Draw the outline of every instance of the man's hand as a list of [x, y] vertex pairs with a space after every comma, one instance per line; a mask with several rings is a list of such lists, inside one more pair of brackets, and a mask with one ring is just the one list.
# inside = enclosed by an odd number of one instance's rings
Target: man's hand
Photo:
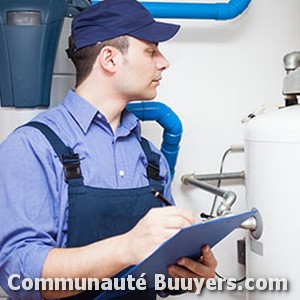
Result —
[[194, 214], [187, 210], [173, 206], [168, 206], [170, 207], [156, 208], [152, 209], [142, 218], [134, 228], [125, 234], [128, 247], [128, 254], [131, 256], [132, 264], [136, 264], [140, 262], [154, 251], [164, 242], [169, 238], [178, 232], [181, 228], [192, 225], [195, 221]]
[[[173, 265], [169, 266], [168, 270], [170, 275], [175, 278], [203, 278], [206, 280], [210, 278], [215, 278], [215, 271], [217, 264], [217, 262], [212, 252], [208, 246], [204, 246], [202, 249], [202, 255], [199, 260], [195, 261], [191, 259], [187, 258], [182, 258], [178, 260], [177, 265]], [[194, 285], [193, 292], [195, 292], [196, 288]]]

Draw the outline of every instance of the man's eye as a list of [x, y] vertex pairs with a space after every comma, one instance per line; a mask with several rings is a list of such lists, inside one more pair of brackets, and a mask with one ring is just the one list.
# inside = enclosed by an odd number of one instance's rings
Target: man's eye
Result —
[[149, 50], [149, 54], [152, 56], [154, 56], [156, 53], [156, 51], [154, 50]]

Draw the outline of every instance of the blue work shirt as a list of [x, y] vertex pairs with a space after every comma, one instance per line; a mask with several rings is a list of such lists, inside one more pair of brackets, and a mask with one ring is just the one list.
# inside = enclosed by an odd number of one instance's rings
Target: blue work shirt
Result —
[[[19, 274], [23, 278], [40, 278], [45, 259], [49, 251], [55, 247], [65, 247], [67, 238], [68, 202], [67, 184], [64, 179], [62, 164], [48, 141], [40, 131], [31, 127], [21, 127], [12, 133], [0, 146], [0, 206], [1, 212], [0, 223], [0, 284], [8, 294], [15, 299], [41, 299], [39, 292], [13, 291], [8, 290], [8, 277], [13, 274]], [[104, 115], [88, 102], [71, 90], [67, 95], [63, 103], [37, 116], [34, 120], [45, 124], [52, 128], [65, 144], [73, 148], [74, 152], [79, 154], [81, 159], [81, 168], [85, 185], [96, 187], [118, 189], [142, 187], [149, 184], [146, 170], [147, 160], [139, 142], [140, 138], [140, 129], [139, 120], [130, 112], [124, 110], [120, 124], [114, 133]], [[163, 155], [152, 145], [153, 150], [161, 154], [160, 171], [161, 182], [165, 185], [165, 197], [173, 202], [170, 189], [170, 177], [168, 165]]]

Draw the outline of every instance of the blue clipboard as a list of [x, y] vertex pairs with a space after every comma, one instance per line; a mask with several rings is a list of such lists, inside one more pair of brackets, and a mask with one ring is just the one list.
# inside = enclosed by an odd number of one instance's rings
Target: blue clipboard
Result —
[[[170, 238], [165, 242], [155, 251], [149, 256], [137, 265], [130, 268], [123, 274], [121, 278], [125, 278], [129, 275], [136, 279], [140, 278], [143, 272], [147, 283], [147, 289], [155, 287], [155, 274], [163, 274], [167, 278], [172, 277], [168, 274], [167, 267], [172, 264], [176, 264], [177, 260], [182, 257], [188, 257], [196, 259], [200, 257], [201, 253], [201, 248], [205, 245], [209, 245], [211, 248], [219, 242], [246, 220], [254, 215], [258, 210], [252, 210], [243, 213], [219, 217], [181, 229], [178, 233]], [[110, 290], [108, 291], [104, 291], [94, 300], [104, 300], [111, 299], [133, 292], [126, 290]]]

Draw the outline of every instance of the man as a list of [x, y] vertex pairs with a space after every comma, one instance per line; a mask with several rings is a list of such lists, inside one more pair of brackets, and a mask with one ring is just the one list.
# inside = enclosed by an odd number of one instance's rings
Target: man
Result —
[[[0, 147], [0, 199], [2, 212], [0, 234], [0, 283], [12, 299], [31, 299], [52, 298], [93, 299], [97, 293], [76, 291], [27, 291], [23, 289], [13, 291], [8, 288], [8, 279], [11, 274], [20, 274], [20, 282], [25, 278], [109, 278], [130, 266], [138, 263], [150, 254], [167, 239], [184, 227], [195, 223], [192, 212], [176, 207], [161, 207], [162, 203], [150, 193], [154, 188], [172, 202], [169, 170], [165, 159], [158, 150], [141, 137], [138, 120], [124, 108], [131, 100], [149, 100], [154, 98], [164, 70], [170, 65], [158, 48], [158, 43], [169, 39], [177, 33], [179, 26], [154, 21], [148, 11], [135, 0], [106, 0], [88, 8], [74, 18], [67, 53], [74, 63], [77, 71], [75, 91], [70, 91], [61, 105], [38, 116], [30, 123], [16, 130]], [[201, 262], [185, 258], [178, 261], [178, 265], [169, 266], [169, 272], [173, 277], [186, 278], [192, 277], [207, 278], [213, 277], [216, 262], [210, 250], [207, 246], [202, 252]], [[121, 299], [155, 299], [156, 291], [150, 290], [122, 297]]]

